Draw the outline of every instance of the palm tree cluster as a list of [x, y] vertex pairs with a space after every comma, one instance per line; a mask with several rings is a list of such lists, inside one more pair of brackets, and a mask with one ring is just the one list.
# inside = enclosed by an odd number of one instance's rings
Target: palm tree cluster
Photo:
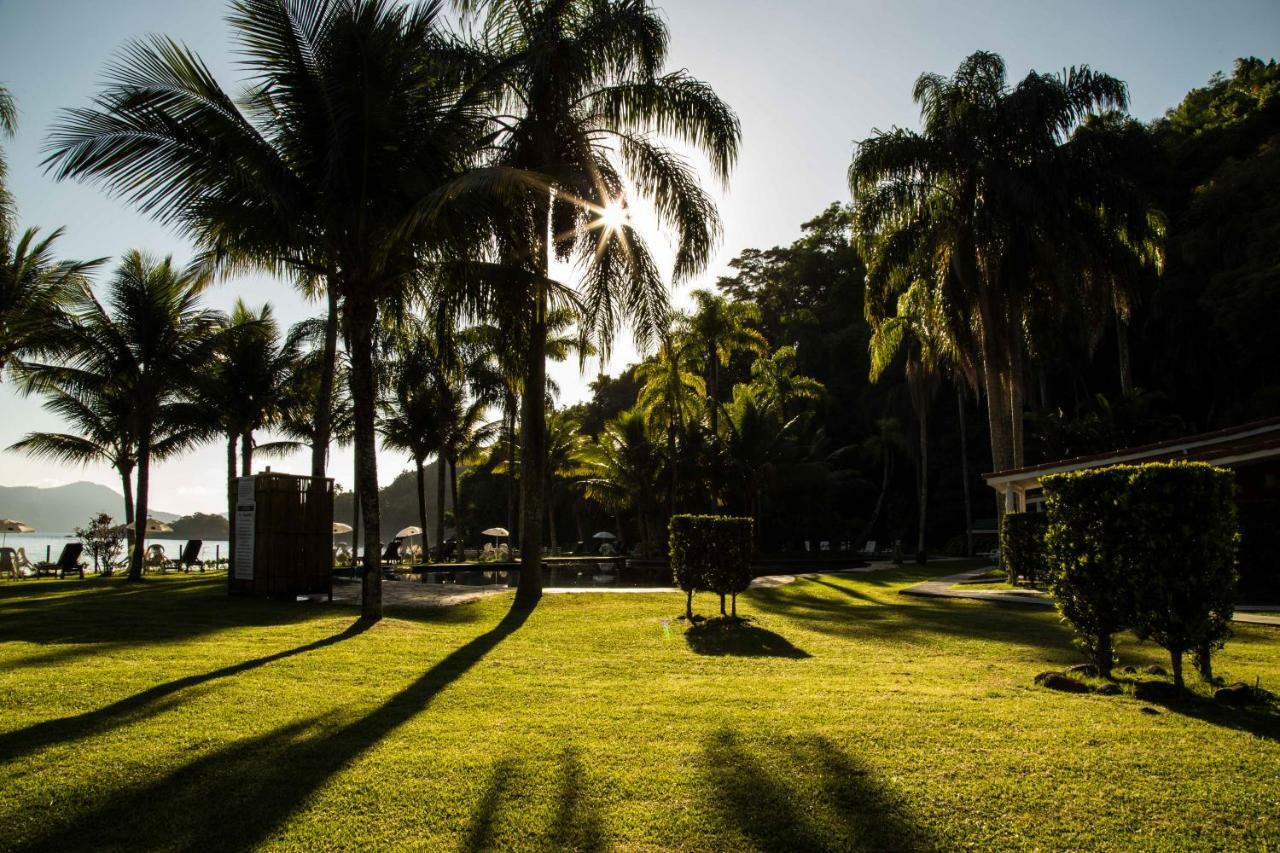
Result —
[[[440, 0], [409, 5], [385, 0], [234, 0], [227, 18], [249, 76], [242, 96], [233, 98], [198, 56], [172, 39], [151, 36], [124, 49], [90, 106], [68, 110], [50, 138], [47, 165], [57, 178], [95, 183], [192, 238], [204, 268], [219, 276], [252, 269], [281, 274], [328, 303], [314, 375], [311, 426], [296, 430], [313, 449], [312, 474], [322, 474], [334, 431], [339, 339], [345, 346], [357, 490], [365, 540], [363, 607], [369, 618], [381, 615], [378, 476], [375, 449], [379, 425], [417, 460], [430, 444], [454, 467], [463, 460], [479, 423], [479, 388], [464, 398], [417, 388], [417, 374], [395, 377], [397, 359], [382, 347], [414, 318], [430, 318], [437, 366], [449, 372], [458, 367], [442, 342], [469, 322], [493, 324], [509, 348], [501, 359], [506, 398], [519, 394], [522, 529], [541, 529], [546, 481], [545, 369], [552, 319], [560, 308], [572, 310], [579, 336], [606, 352], [625, 322], [643, 346], [667, 325], [667, 281], [626, 213], [633, 199], [647, 199], [659, 222], [676, 234], [672, 281], [684, 281], [705, 267], [720, 232], [716, 212], [692, 162], [665, 145], [669, 141], [704, 154], [711, 173], [726, 181], [736, 157], [741, 132], [735, 114], [700, 79], [666, 69], [668, 31], [649, 0], [458, 0], [453, 27]], [[520, 597], [530, 601], [540, 595], [540, 537], [524, 541]], [[407, 435], [399, 415], [448, 402], [436, 423]], [[551, 278], [555, 261], [576, 261], [574, 282]], [[246, 422], [230, 413], [219, 431], [228, 438]], [[383, 412], [386, 389], [397, 402], [394, 416]]]

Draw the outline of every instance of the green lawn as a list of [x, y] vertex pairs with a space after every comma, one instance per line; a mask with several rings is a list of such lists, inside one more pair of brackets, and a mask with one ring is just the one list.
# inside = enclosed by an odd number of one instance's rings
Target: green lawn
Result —
[[[508, 595], [441, 611], [398, 613], [363, 631], [349, 608], [226, 599], [223, 576], [153, 578], [135, 587], [113, 580], [0, 583], [0, 847], [149, 849], [267, 846], [310, 850], [354, 847], [651, 849], [1050, 848], [1276, 848], [1280, 841], [1280, 722], [1274, 714], [1220, 711], [1202, 700], [1145, 714], [1135, 698], [1054, 693], [1031, 685], [1036, 672], [1080, 659], [1052, 611], [899, 596], [896, 590], [926, 576], [915, 570], [894, 574], [821, 578], [742, 596], [738, 608], [754, 621], [743, 630], [685, 629], [682, 595], [549, 595], [533, 613], [511, 612]], [[1225, 678], [1280, 688], [1280, 630], [1242, 626], [1217, 665]], [[1165, 662], [1160, 649], [1124, 643], [1123, 662]], [[696, 602], [709, 615], [713, 598]]]

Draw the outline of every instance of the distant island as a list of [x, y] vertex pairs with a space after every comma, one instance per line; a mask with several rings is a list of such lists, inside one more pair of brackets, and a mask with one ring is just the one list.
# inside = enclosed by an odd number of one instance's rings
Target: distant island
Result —
[[191, 515], [183, 516], [169, 523], [173, 529], [172, 537], [184, 539], [200, 539], [208, 541], [229, 539], [229, 523], [225, 516], [216, 514], [196, 513]]

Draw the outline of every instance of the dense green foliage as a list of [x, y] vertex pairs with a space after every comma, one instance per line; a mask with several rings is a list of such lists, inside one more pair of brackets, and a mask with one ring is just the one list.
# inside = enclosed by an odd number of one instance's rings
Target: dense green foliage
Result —
[[720, 612], [724, 614], [725, 595], [732, 596], [732, 616], [736, 617], [736, 596], [748, 588], [752, 579], [751, 564], [753, 522], [751, 518], [719, 516], [678, 514], [671, 517], [669, 528], [671, 568], [676, 585], [687, 594], [686, 615], [691, 617], [692, 594], [696, 591], [710, 591], [720, 596]]
[[1182, 657], [1194, 650], [1202, 676], [1212, 678], [1210, 656], [1227, 638], [1236, 588], [1235, 558], [1238, 534], [1231, 472], [1198, 463], [1155, 463], [1143, 465], [1121, 465], [1044, 477], [1048, 525], [1046, 543], [1052, 588], [1061, 612], [1072, 625], [1101, 673], [1109, 674], [1112, 663], [1112, 634], [1130, 627], [1141, 637], [1149, 637], [1169, 651], [1177, 686], [1182, 687]]
[[1022, 513], [1006, 513], [1000, 519], [1000, 556], [1010, 583], [1016, 583], [1020, 578], [1033, 585], [1045, 577], [1046, 546], [1045, 541], [1048, 528], [1048, 514], [1026, 512]]
[[1203, 678], [1212, 680], [1211, 655], [1229, 636], [1236, 589], [1237, 516], [1233, 494], [1234, 476], [1228, 471], [1201, 464], [1155, 464], [1135, 467], [1127, 472], [1126, 494], [1116, 510], [1123, 514], [1126, 552], [1125, 573], [1134, 590], [1132, 628], [1141, 639], [1150, 638], [1169, 651], [1176, 685], [1182, 687], [1182, 657], [1193, 650]]

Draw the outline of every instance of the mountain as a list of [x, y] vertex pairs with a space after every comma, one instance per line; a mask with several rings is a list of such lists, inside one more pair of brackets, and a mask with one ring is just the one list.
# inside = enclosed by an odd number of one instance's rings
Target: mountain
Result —
[[[107, 486], [83, 481], [50, 488], [26, 486], [0, 486], [0, 517], [14, 519], [27, 523], [41, 533], [68, 533], [78, 526], [84, 526], [94, 514], [104, 512], [123, 523], [124, 516], [124, 497]], [[150, 514], [152, 518], [167, 522], [175, 521], [179, 515], [153, 510]]]

